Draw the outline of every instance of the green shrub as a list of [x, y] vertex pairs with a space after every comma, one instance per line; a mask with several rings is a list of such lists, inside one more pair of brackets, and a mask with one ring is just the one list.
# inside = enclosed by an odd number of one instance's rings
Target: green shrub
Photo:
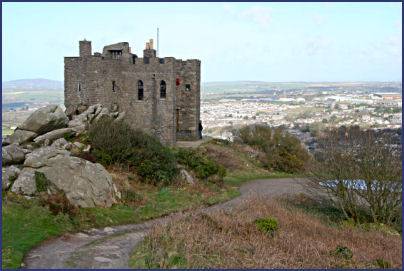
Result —
[[157, 138], [151, 136], [139, 130], [132, 129], [127, 123], [120, 121], [116, 121], [109, 117], [103, 117], [90, 127], [88, 135], [93, 148], [92, 152], [99, 162], [106, 165], [113, 164], [134, 166], [139, 176], [144, 180], [151, 183], [170, 183], [178, 173], [176, 166], [176, 159], [174, 154], [169, 148], [162, 145]]
[[281, 128], [274, 128], [276, 129], [261, 125], [253, 125], [244, 127], [239, 130], [239, 136], [244, 143], [254, 147], [256, 147], [265, 153], [265, 158], [261, 161], [268, 169], [290, 173], [297, 173], [305, 171], [306, 163], [311, 159], [307, 151], [298, 139]]
[[35, 180], [36, 184], [37, 192], [46, 192], [50, 184], [49, 180], [46, 177], [44, 173], [36, 171], [35, 174]]
[[181, 255], [170, 255], [168, 259], [168, 266], [171, 267], [175, 267], [173, 268], [179, 267], [186, 266], [187, 261], [185, 257]]
[[63, 138], [67, 141], [72, 141], [75, 137], [74, 133], [70, 132], [66, 133], [63, 135]]
[[212, 176], [217, 175], [221, 180], [226, 174], [225, 168], [208, 157], [200, 153], [195, 150], [185, 149], [177, 149], [176, 156], [179, 163], [186, 166], [195, 172], [196, 176], [201, 179], [207, 179]]
[[374, 262], [375, 265], [379, 268], [391, 268], [391, 264], [387, 261], [383, 259], [376, 259]]
[[276, 218], [269, 217], [267, 218], [263, 218], [255, 220], [255, 224], [258, 229], [262, 232], [269, 234], [273, 237], [278, 228], [278, 222]]
[[336, 249], [331, 252], [332, 255], [342, 258], [346, 260], [352, 259], [353, 255], [353, 253], [348, 247], [344, 246], [337, 246]]
[[244, 127], [239, 130], [239, 135], [243, 143], [247, 144], [251, 146], [256, 146], [263, 150], [267, 147], [268, 143], [272, 140], [272, 129], [268, 127], [260, 125], [256, 125], [252, 126], [248, 126]]

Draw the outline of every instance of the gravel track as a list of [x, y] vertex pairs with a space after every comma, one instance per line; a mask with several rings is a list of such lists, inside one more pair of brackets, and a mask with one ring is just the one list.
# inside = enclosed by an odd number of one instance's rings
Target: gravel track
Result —
[[[143, 223], [93, 229], [86, 231], [73, 234], [66, 234], [60, 237], [48, 240], [29, 252], [24, 259], [24, 263], [26, 268], [107, 268], [129, 268], [128, 264], [130, 256], [137, 244], [139, 244], [148, 233], [152, 227], [159, 224], [163, 225], [175, 218], [181, 217], [185, 213], [179, 212], [160, 218], [147, 221]], [[241, 186], [240, 189], [241, 195], [227, 202], [200, 209], [199, 211], [208, 212], [230, 209], [238, 205], [244, 201], [252, 197], [268, 197], [270, 198], [283, 195], [290, 195], [305, 192], [304, 185], [305, 179], [298, 179], [285, 178], [281, 179], [266, 179], [251, 181]]]

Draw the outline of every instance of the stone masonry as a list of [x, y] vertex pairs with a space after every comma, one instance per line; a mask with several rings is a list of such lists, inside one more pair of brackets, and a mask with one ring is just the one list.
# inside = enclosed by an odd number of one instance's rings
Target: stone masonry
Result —
[[146, 45], [142, 59], [132, 53], [128, 42], [123, 42], [105, 46], [102, 53], [92, 53], [91, 42], [84, 40], [79, 42], [80, 57], [65, 57], [65, 103], [67, 115], [78, 114], [81, 109], [96, 104], [101, 104], [108, 107], [112, 111], [125, 112], [125, 120], [134, 128], [139, 129], [156, 136], [164, 143], [172, 145], [178, 140], [197, 140], [200, 117], [200, 60], [193, 59], [184, 61], [173, 57], [158, 58], [153, 47], [152, 38]]

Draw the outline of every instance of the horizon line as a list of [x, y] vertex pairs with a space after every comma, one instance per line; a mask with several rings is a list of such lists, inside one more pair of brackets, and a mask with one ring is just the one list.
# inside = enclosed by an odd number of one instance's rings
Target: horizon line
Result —
[[[243, 80], [233, 80], [207, 81], [201, 82], [201, 84], [212, 83], [223, 83], [236, 82], [265, 83], [317, 83], [402, 83], [402, 80], [368, 80], [370, 81], [362, 80], [355, 81], [351, 80], [343, 81], [342, 80], [338, 81], [303, 81], [299, 80], [291, 81], [276, 81], [254, 80], [250, 80], [247, 79]], [[8, 80], [6, 81], [2, 81], [2, 85], [4, 83], [15, 81], [28, 80], [43, 80], [54, 81], [63, 83], [65, 81], [63, 80], [52, 79], [39, 77], [37, 78], [24, 78]]]

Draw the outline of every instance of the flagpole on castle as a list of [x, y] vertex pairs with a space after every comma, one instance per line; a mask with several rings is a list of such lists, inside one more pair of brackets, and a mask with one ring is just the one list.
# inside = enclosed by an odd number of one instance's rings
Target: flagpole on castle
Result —
[[159, 56], [159, 29], [157, 26], [157, 56]]

